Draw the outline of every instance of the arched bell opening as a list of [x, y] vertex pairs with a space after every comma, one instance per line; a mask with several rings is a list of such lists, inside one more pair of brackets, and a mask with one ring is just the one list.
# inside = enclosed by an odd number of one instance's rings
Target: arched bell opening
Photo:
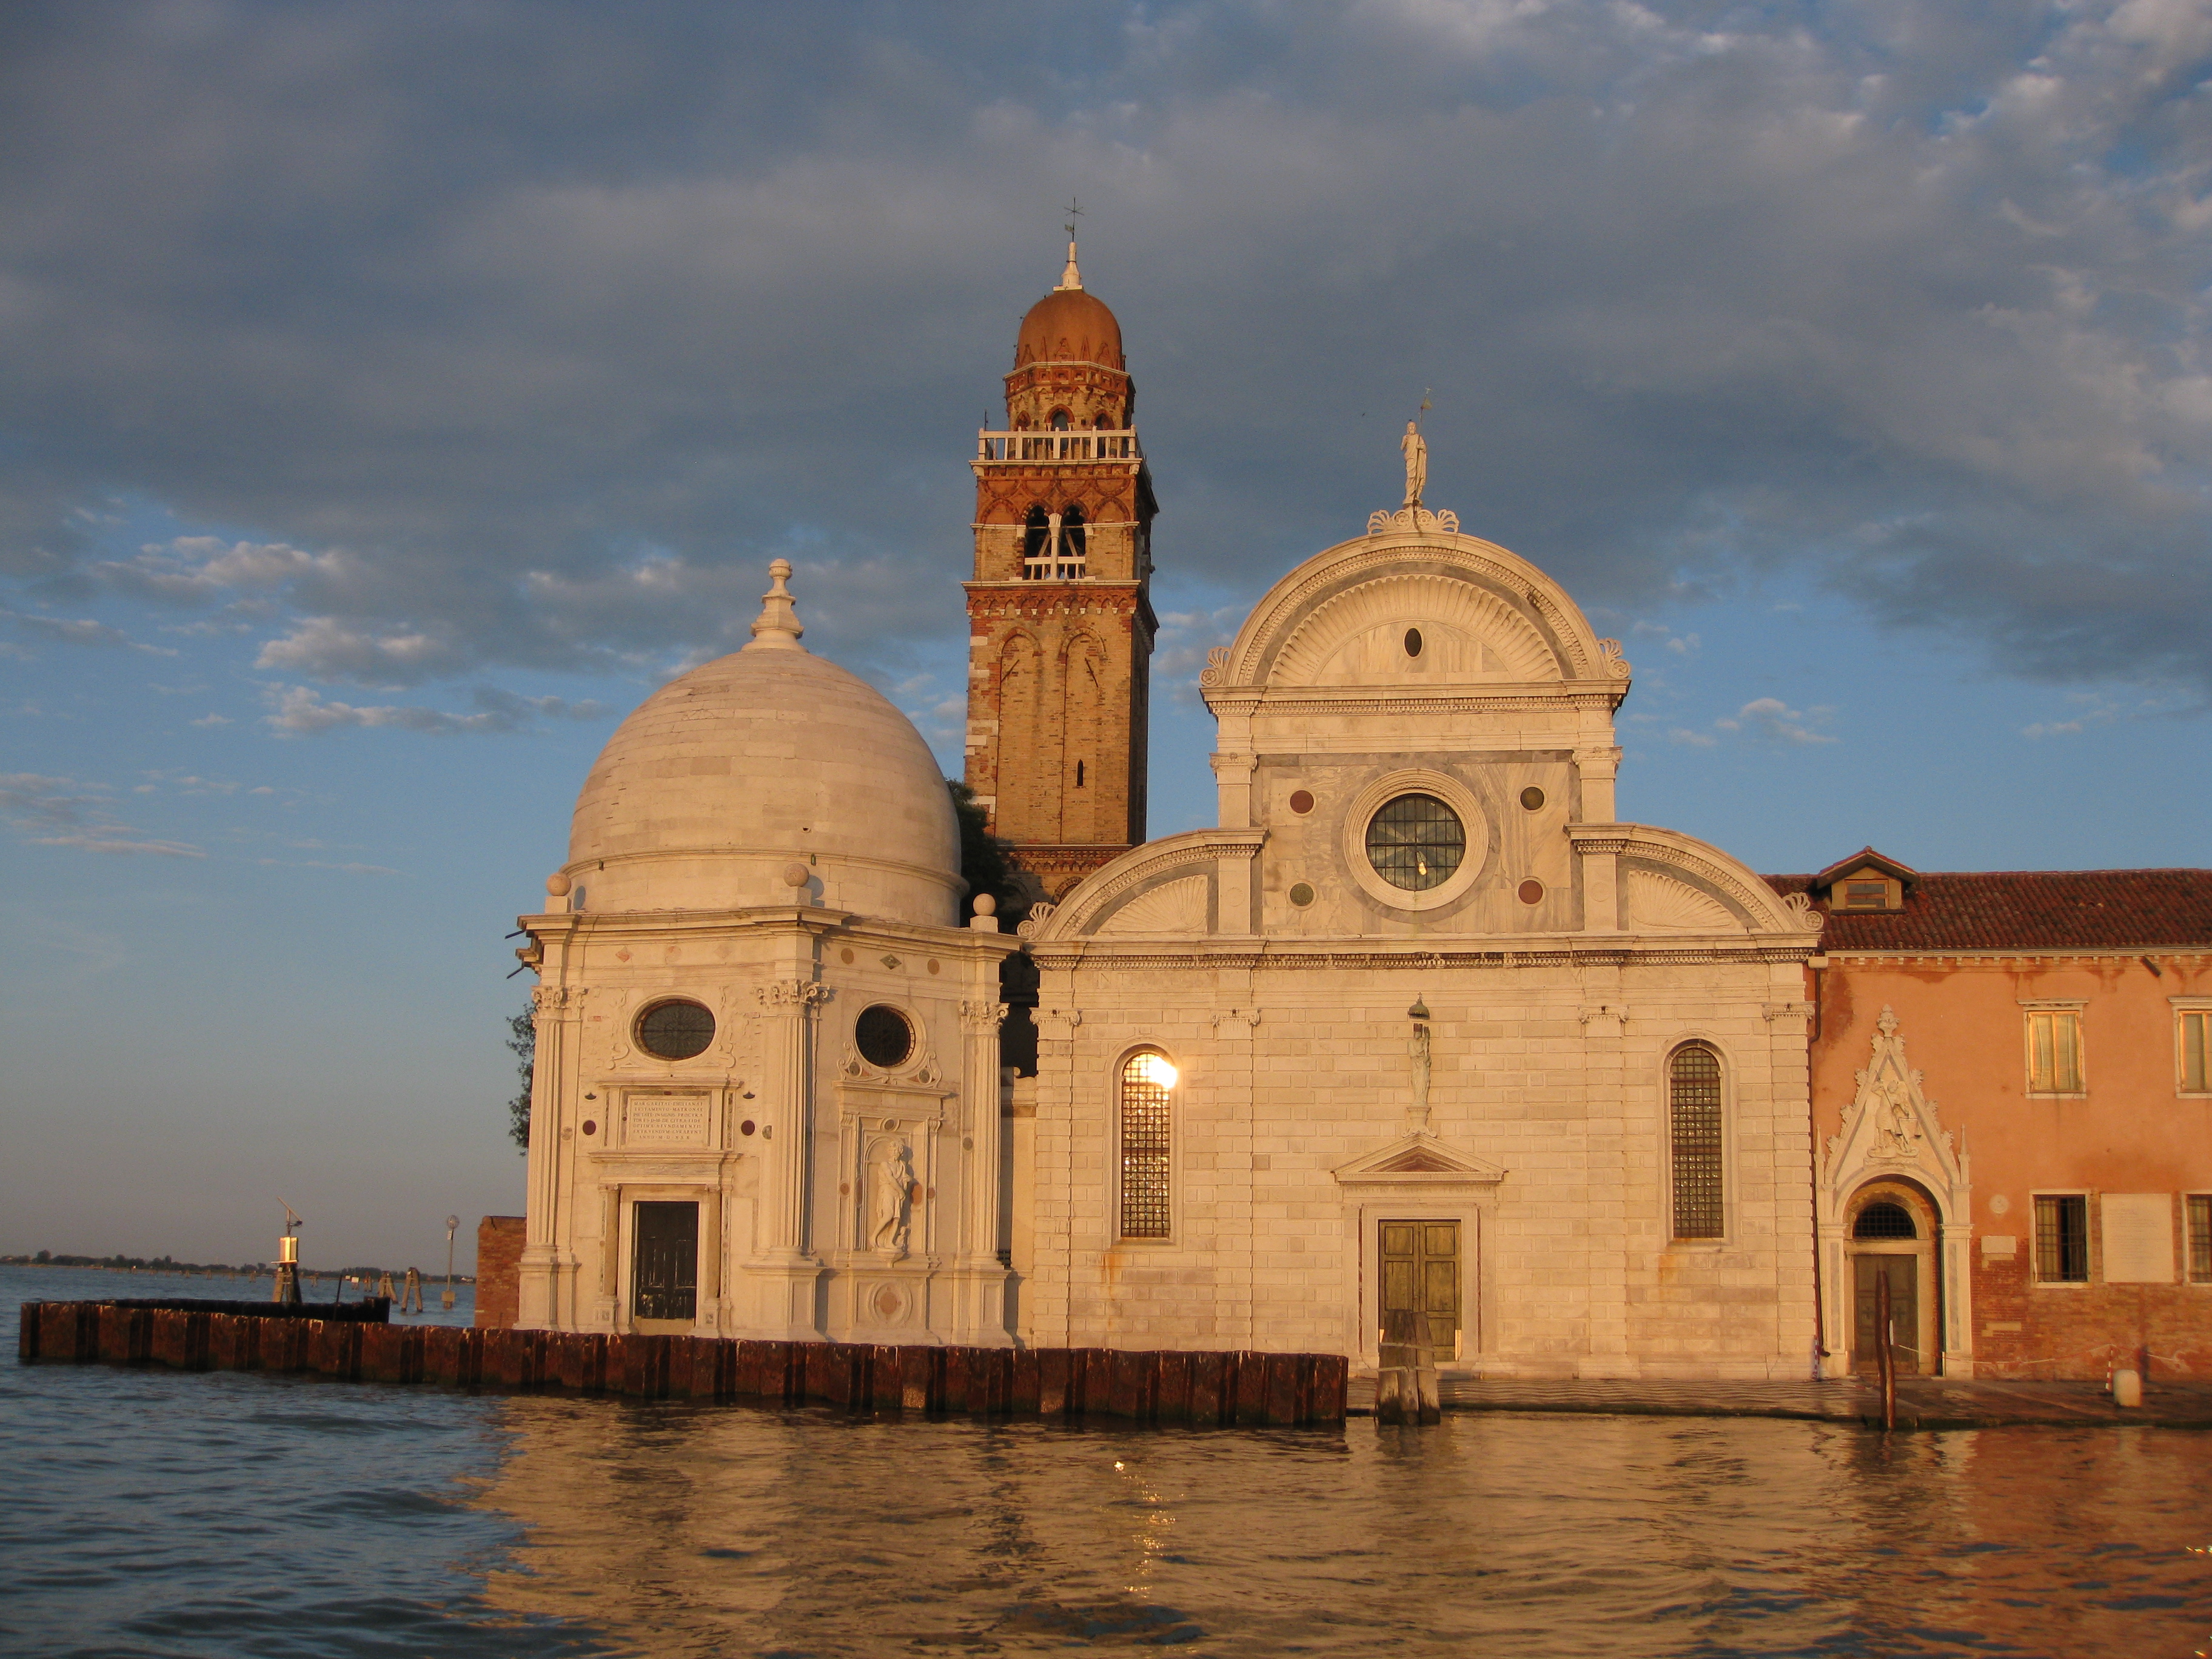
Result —
[[1889, 1346], [1899, 1375], [1934, 1375], [1941, 1371], [1942, 1282], [1937, 1269], [1941, 1215], [1932, 1196], [1916, 1182], [1890, 1176], [1869, 1181], [1852, 1193], [1844, 1210], [1847, 1291], [1851, 1303], [1850, 1358], [1853, 1371], [1870, 1375], [1878, 1370], [1881, 1334], [1879, 1326], [1880, 1286], [1886, 1279], [1890, 1289]]

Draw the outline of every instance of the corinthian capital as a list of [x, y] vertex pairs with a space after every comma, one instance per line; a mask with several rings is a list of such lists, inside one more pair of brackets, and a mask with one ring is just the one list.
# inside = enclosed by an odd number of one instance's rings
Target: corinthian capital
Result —
[[963, 1025], [968, 1030], [976, 1032], [990, 1032], [998, 1030], [1009, 1012], [1008, 1005], [1001, 1002], [964, 1000], [960, 1004], [960, 1012]]
[[794, 979], [770, 981], [757, 988], [762, 1006], [771, 1009], [794, 1007], [803, 1012], [817, 1007], [829, 998], [830, 988], [819, 981]]

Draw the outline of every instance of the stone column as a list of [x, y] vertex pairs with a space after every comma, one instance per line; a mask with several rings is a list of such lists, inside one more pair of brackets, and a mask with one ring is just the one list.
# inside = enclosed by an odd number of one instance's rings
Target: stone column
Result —
[[574, 1217], [566, 1193], [573, 1176], [569, 1144], [564, 1138], [568, 1102], [574, 1097], [585, 990], [541, 984], [532, 992], [535, 1042], [526, 1192], [526, 1242], [520, 1265], [519, 1325], [524, 1328], [569, 1328], [575, 1324]]
[[1000, 1031], [1009, 1006], [996, 1000], [969, 1000], [960, 1004], [963, 1037], [962, 1095], [966, 1163], [964, 1190], [968, 1196], [959, 1248], [965, 1255], [996, 1266], [1001, 1218], [999, 1212], [1000, 1097]]
[[1042, 1347], [1071, 1346], [1078, 1225], [1085, 1227], [1085, 1249], [1096, 1250], [1091, 1218], [1079, 1215], [1078, 1183], [1095, 1193], [1097, 1170], [1078, 1168], [1074, 1054], [1081, 1010], [1054, 1002], [1067, 994], [1072, 976], [1055, 969], [1043, 975], [1036, 1018], [1039, 1043], [1035, 1137], [1034, 1260], [1032, 1277], [1024, 1291], [1035, 1342]]
[[761, 1246], [749, 1269], [767, 1296], [757, 1316], [763, 1326], [787, 1340], [803, 1340], [819, 1334], [815, 1298], [821, 1265], [813, 1246], [811, 1203], [814, 1173], [814, 1058], [816, 1011], [829, 995], [829, 988], [816, 980], [776, 979], [760, 988], [761, 1000], [768, 1013], [763, 1083], [766, 1164], [761, 1186]]
[[1581, 821], [1590, 823], [1616, 823], [1615, 782], [1622, 750], [1609, 744], [1577, 747], [1573, 755], [1581, 787]]
[[1006, 1320], [1007, 1268], [1000, 1261], [1002, 1080], [1000, 1071], [1000, 1032], [1008, 1006], [994, 1000], [966, 999], [960, 1005], [963, 1041], [961, 1082], [962, 1183], [963, 1207], [954, 1248], [954, 1321], [959, 1341], [996, 1345], [1010, 1340]]

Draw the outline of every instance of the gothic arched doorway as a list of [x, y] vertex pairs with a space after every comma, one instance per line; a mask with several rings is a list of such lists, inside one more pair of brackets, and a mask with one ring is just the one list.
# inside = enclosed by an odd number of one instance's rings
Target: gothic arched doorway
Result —
[[1872, 1181], [1852, 1194], [1847, 1212], [1847, 1257], [1852, 1310], [1851, 1362], [1853, 1370], [1869, 1373], [1879, 1368], [1879, 1286], [1886, 1278], [1890, 1288], [1890, 1346], [1899, 1374], [1936, 1374], [1941, 1368], [1938, 1340], [1940, 1283], [1936, 1270], [1938, 1220], [1935, 1204], [1917, 1185], [1893, 1178]]

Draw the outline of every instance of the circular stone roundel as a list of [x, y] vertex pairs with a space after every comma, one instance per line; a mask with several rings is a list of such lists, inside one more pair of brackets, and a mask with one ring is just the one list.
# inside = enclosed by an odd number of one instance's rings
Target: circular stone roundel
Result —
[[712, 1042], [716, 1026], [712, 1012], [696, 1001], [677, 1000], [659, 1002], [648, 1008], [639, 1019], [636, 1030], [636, 1045], [647, 1054], [665, 1060], [688, 1060], [705, 1051]]
[[1454, 902], [1469, 890], [1487, 860], [1489, 822], [1472, 793], [1455, 778], [1439, 771], [1423, 769], [1394, 772], [1375, 779], [1351, 802], [1343, 825], [1342, 854], [1348, 871], [1362, 890], [1385, 907], [1399, 910], [1427, 911]]

